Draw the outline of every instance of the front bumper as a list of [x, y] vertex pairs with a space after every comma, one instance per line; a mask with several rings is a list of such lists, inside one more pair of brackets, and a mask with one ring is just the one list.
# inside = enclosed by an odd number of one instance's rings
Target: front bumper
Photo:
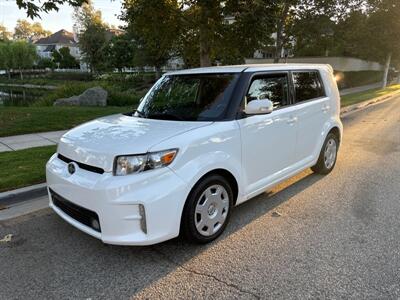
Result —
[[[67, 164], [54, 154], [46, 165], [46, 174], [49, 194], [50, 206], [56, 213], [73, 226], [101, 240], [105, 243], [120, 245], [148, 245], [158, 243], [175, 237], [179, 235], [181, 215], [188, 191], [187, 185], [168, 167], [125, 176], [114, 176], [110, 173], [99, 174], [79, 168], [72, 175], [68, 173]], [[100, 230], [96, 230], [85, 222], [52, 200], [52, 192], [79, 208], [92, 212], [98, 216]], [[145, 222], [145, 230], [143, 230], [143, 222]]]

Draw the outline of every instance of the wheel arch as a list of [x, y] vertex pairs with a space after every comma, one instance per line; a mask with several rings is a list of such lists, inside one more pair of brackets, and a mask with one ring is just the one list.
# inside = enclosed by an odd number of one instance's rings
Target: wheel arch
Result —
[[339, 144], [340, 146], [342, 136], [341, 132], [338, 126], [333, 126], [329, 131], [327, 135], [330, 133], [331, 133], [335, 134], [338, 138]]
[[[239, 186], [237, 180], [233, 174], [229, 171], [226, 169], [222, 168], [218, 168], [209, 171], [200, 177], [193, 186], [190, 191], [187, 198], [189, 197], [196, 186], [205, 178], [212, 175], [219, 175], [225, 178], [228, 182], [229, 183], [233, 193], [234, 198], [233, 201], [233, 205], [237, 205], [236, 204], [238, 198], [239, 190]], [[186, 199], [185, 204], [187, 200], [188, 199]]]

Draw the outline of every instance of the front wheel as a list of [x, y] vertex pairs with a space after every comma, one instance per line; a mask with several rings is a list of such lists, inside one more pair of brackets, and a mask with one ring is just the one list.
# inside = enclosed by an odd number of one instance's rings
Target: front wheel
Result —
[[225, 178], [219, 175], [212, 175], [205, 178], [196, 185], [190, 194], [185, 205], [182, 217], [182, 231], [185, 237], [190, 241], [200, 243], [206, 243], [215, 239], [224, 231], [229, 219], [233, 202], [233, 193], [229, 184]]
[[315, 173], [322, 174], [324, 175], [330, 173], [333, 169], [336, 163], [339, 141], [338, 137], [334, 134], [330, 132], [327, 136], [320, 153], [320, 155], [316, 165], [311, 168]]

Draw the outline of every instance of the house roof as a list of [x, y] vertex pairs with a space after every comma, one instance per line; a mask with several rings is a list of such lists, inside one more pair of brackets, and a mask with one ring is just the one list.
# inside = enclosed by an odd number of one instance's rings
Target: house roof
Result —
[[74, 34], [63, 29], [59, 31], [58, 31], [47, 37], [43, 38], [40, 39], [35, 42], [36, 45], [47, 45], [56, 44], [71, 45], [75, 45], [76, 43], [75, 39], [74, 38]]

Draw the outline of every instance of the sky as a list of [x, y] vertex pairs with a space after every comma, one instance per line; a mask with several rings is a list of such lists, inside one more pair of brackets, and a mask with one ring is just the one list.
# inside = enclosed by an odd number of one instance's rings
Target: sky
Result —
[[[72, 31], [73, 22], [72, 18], [73, 8], [67, 5], [64, 5], [60, 7], [58, 12], [53, 11], [47, 14], [45, 13], [41, 13], [41, 19], [36, 17], [33, 21], [38, 21], [42, 24], [43, 28], [50, 31], [55, 32], [62, 29]], [[0, 23], [6, 26], [9, 31], [13, 31], [14, 28], [18, 19], [27, 19], [32, 23], [32, 20], [27, 18], [26, 14], [23, 10], [19, 10], [15, 0], [0, 0]], [[121, 8], [121, 0], [93, 0], [94, 8], [101, 11], [103, 19], [107, 24], [118, 26], [124, 24], [116, 16], [120, 14]]]

